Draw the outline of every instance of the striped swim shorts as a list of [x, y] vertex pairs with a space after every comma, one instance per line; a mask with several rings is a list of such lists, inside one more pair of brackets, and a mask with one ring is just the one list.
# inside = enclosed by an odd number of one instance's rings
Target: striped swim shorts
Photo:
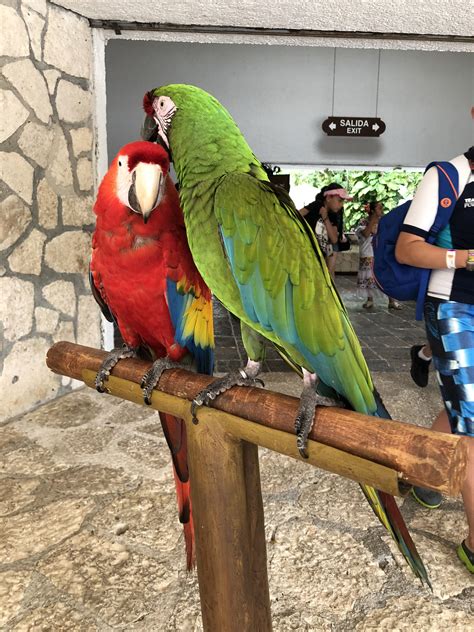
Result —
[[441, 392], [448, 415], [452, 432], [461, 435], [474, 436], [474, 305], [438, 299], [428, 296], [425, 301], [424, 312], [427, 338], [432, 350], [434, 367], [436, 369]]

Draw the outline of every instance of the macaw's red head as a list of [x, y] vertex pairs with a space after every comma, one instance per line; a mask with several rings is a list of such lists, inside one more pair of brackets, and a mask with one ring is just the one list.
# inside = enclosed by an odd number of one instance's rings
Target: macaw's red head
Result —
[[126, 145], [119, 151], [112, 164], [110, 170], [115, 178], [116, 193], [122, 204], [129, 207], [132, 211], [143, 216], [145, 224], [153, 210], [158, 207], [165, 192], [166, 180], [169, 170], [169, 160], [166, 150], [153, 142], [138, 141]]

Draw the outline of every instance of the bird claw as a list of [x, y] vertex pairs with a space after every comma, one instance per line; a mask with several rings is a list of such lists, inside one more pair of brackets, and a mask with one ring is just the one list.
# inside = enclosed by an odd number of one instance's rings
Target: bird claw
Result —
[[235, 386], [256, 387], [260, 386], [265, 387], [264, 382], [260, 378], [248, 376], [242, 368], [237, 371], [233, 371], [214, 381], [204, 389], [192, 400], [191, 407], [192, 420], [194, 424], [198, 424], [197, 413], [198, 409], [202, 406], [206, 406], [220, 395]]
[[295, 430], [297, 438], [297, 447], [301, 457], [307, 459], [309, 455], [307, 450], [308, 438], [314, 423], [314, 417], [317, 406], [342, 406], [341, 402], [330, 398], [321, 396], [315, 391], [313, 387], [305, 387], [301, 395], [299, 409], [295, 421]]
[[162, 373], [166, 370], [176, 368], [183, 368], [180, 364], [169, 359], [168, 357], [157, 359], [143, 376], [140, 385], [143, 392], [144, 403], [149, 406], [152, 404], [152, 394], [161, 377]]
[[119, 361], [119, 360], [136, 356], [136, 350], [124, 344], [121, 348], [114, 349], [109, 353], [107, 355], [103, 361], [96, 375], [94, 383], [96, 390], [100, 393], [108, 392], [108, 390], [105, 386], [105, 382], [109, 379], [111, 371]]

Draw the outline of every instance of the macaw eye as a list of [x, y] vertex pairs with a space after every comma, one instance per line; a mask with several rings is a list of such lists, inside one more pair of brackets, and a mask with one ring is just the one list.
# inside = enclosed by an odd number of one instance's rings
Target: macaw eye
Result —
[[162, 107], [163, 109], [164, 105], [164, 101], [162, 101], [164, 100], [160, 101], [160, 107]]
[[119, 166], [123, 166], [121, 165], [123, 164], [121, 160], [119, 160], [118, 163]]

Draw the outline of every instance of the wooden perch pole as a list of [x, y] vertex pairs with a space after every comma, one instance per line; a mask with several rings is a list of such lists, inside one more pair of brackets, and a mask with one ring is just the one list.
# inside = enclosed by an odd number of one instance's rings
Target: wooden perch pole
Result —
[[[436, 432], [409, 424], [370, 417], [343, 409], [317, 408], [313, 429], [310, 435], [310, 462], [321, 467], [326, 466], [318, 462], [318, 451], [329, 450], [326, 468], [359, 481], [373, 484], [368, 471], [365, 476], [361, 462], [377, 468], [376, 477], [386, 478], [387, 483], [378, 488], [397, 494], [394, 484], [390, 485], [389, 472], [399, 473], [400, 481], [432, 488], [452, 497], [458, 495], [464, 481], [467, 456], [466, 440], [462, 437]], [[217, 414], [211, 409], [203, 407], [198, 419], [213, 418], [232, 434], [240, 438], [297, 457], [293, 425], [298, 406], [296, 398], [260, 389], [233, 388], [213, 402], [213, 408], [228, 414]], [[178, 369], [165, 371], [160, 381], [158, 390], [154, 392], [153, 407], [189, 419], [189, 401], [214, 378]], [[107, 352], [66, 342], [58, 342], [48, 351], [47, 364], [52, 371], [83, 381], [91, 385], [91, 377], [98, 369]], [[141, 359], [121, 360], [112, 372], [119, 380], [110, 380], [111, 393], [140, 403], [140, 390], [138, 385], [149, 364]], [[336, 455], [342, 460], [348, 459], [346, 471], [339, 471], [330, 465]], [[280, 445], [291, 439], [295, 454]], [[237, 418], [242, 418], [255, 423], [249, 424]], [[311, 441], [325, 445], [316, 447]]]

